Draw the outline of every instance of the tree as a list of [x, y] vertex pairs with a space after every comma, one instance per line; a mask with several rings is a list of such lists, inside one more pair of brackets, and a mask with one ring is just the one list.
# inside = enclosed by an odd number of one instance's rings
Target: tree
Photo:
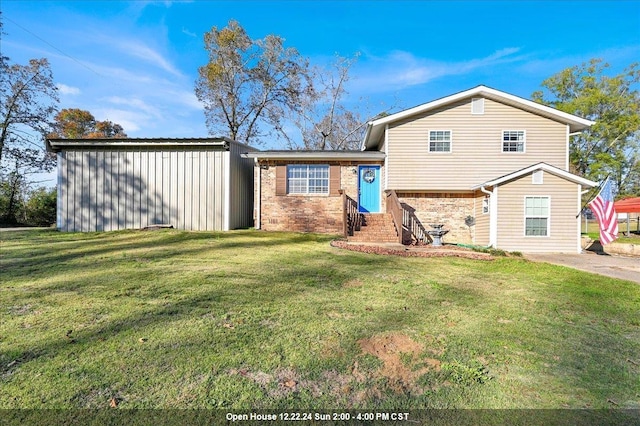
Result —
[[49, 226], [56, 222], [57, 204], [57, 192], [56, 188], [49, 188], [41, 187], [34, 190], [29, 194], [29, 198], [24, 207], [25, 213], [25, 222], [30, 225], [37, 226]]
[[[55, 158], [44, 150], [43, 137], [48, 132], [50, 118], [54, 114], [58, 100], [56, 87], [53, 82], [52, 73], [47, 59], [31, 59], [27, 65], [11, 64], [10, 59], [0, 54], [0, 199], [0, 219], [4, 222], [17, 223], [29, 183], [26, 178], [29, 174], [48, 171], [54, 167]], [[0, 34], [4, 34], [2, 30], [2, 23], [0, 20]]]
[[98, 121], [95, 127], [95, 131], [89, 134], [89, 138], [126, 138], [127, 136], [122, 126], [116, 123], [114, 123], [108, 120], [103, 121]]
[[[315, 70], [313, 74], [315, 81], [316, 90], [308, 93], [303, 97], [291, 116], [291, 121], [301, 133], [295, 136], [290, 130], [279, 129], [289, 148], [294, 149], [335, 150], [358, 149], [362, 141], [367, 122], [358, 111], [347, 109], [342, 99], [348, 94], [345, 87], [349, 79], [349, 69], [356, 62], [358, 54], [352, 58], [336, 57], [336, 61], [332, 65], [331, 69]], [[385, 114], [389, 109], [375, 115], [375, 118]], [[362, 109], [363, 103], [361, 99], [359, 104]], [[370, 118], [374, 118], [372, 114], [367, 114]]]
[[261, 143], [261, 138], [284, 126], [284, 119], [291, 110], [299, 106], [301, 97], [309, 94], [313, 89], [308, 61], [301, 57], [295, 48], [284, 48], [284, 38], [270, 34], [263, 39], [252, 40], [237, 21], [231, 20], [225, 28], [220, 29], [215, 26], [203, 37], [210, 61], [199, 69], [199, 76], [195, 88], [195, 94], [205, 107], [205, 114], [209, 131], [213, 134], [221, 134], [246, 143]]
[[24, 176], [16, 166], [16, 170], [7, 173], [3, 173], [2, 179], [0, 181], [0, 224], [15, 225], [21, 222], [24, 215], [24, 198], [28, 190], [28, 186]]
[[535, 101], [595, 121], [593, 127], [570, 139], [570, 160], [572, 171], [582, 176], [600, 181], [608, 175], [615, 181], [619, 194], [640, 194], [637, 184], [640, 173], [640, 157], [638, 153], [640, 146], [640, 95], [636, 87], [640, 80], [640, 64], [636, 63], [631, 65], [620, 74], [612, 76], [606, 74], [610, 66], [599, 59], [593, 60], [564, 70], [543, 81], [542, 85], [547, 91], [537, 91], [532, 96]]
[[75, 108], [71, 109], [67, 108], [60, 111], [54, 118], [53, 131], [48, 137], [55, 138], [80, 139], [83, 138], [126, 138], [127, 136], [121, 125], [112, 122], [108, 120], [102, 121], [96, 121], [95, 117], [88, 111]]
[[26, 150], [37, 149], [42, 155], [36, 161], [43, 170], [50, 170], [53, 163], [43, 150], [42, 138], [47, 132], [49, 125], [49, 120], [55, 111], [58, 100], [57, 91], [47, 59], [30, 59], [28, 65], [11, 64], [7, 61], [2, 61], [0, 77], [0, 163], [10, 158], [21, 158]]
[[299, 102], [291, 111], [291, 121], [299, 131], [299, 135], [281, 128], [277, 129], [286, 142], [290, 149], [315, 149], [319, 150], [332, 149], [350, 149], [355, 147], [359, 144], [364, 126], [359, 114], [347, 110], [340, 101], [346, 92], [345, 85], [349, 77], [348, 72], [354, 60], [338, 57], [331, 70], [316, 70], [311, 74], [316, 82], [315, 89], [302, 95]]

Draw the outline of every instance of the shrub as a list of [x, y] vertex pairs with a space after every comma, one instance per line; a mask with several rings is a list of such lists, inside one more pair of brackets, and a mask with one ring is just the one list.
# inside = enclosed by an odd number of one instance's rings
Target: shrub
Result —
[[30, 196], [25, 205], [25, 210], [26, 224], [36, 226], [50, 226], [56, 222], [57, 192], [56, 188], [47, 188], [41, 187], [31, 192]]

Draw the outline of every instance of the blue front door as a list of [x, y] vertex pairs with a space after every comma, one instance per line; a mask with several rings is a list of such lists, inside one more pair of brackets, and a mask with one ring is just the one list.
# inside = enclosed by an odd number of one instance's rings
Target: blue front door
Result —
[[376, 213], [380, 211], [380, 166], [359, 166], [359, 212], [365, 212]]

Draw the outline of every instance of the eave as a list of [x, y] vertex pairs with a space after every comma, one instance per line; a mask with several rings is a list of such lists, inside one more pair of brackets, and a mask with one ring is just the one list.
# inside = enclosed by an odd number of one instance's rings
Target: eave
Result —
[[301, 161], [381, 161], [385, 159], [386, 154], [379, 151], [323, 151], [319, 150], [315, 151], [296, 151], [284, 150], [282, 151], [262, 151], [250, 152], [243, 155], [249, 158], [253, 158], [259, 161], [278, 160]]
[[472, 189], [477, 189], [491, 187], [502, 184], [503, 183], [526, 175], [535, 171], [542, 170], [554, 175], [581, 185], [585, 187], [594, 187], [598, 185], [598, 183], [581, 177], [556, 167], [543, 162], [541, 162], [502, 176], [492, 180], [482, 183], [471, 188]]
[[89, 139], [76, 139], [50, 138], [46, 139], [46, 146], [48, 151], [53, 152], [58, 152], [67, 149], [118, 148], [128, 148], [135, 147], [139, 148], [182, 147], [214, 147], [228, 149], [231, 143], [239, 143], [225, 137], [214, 137], [212, 138], [111, 138]]

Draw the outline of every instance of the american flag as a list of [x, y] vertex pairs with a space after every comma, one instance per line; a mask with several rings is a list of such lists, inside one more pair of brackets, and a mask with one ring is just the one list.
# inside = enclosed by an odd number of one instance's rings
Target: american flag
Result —
[[600, 243], [604, 245], [608, 244], [615, 240], [618, 236], [618, 231], [617, 214], [614, 208], [614, 202], [612, 194], [611, 181], [607, 178], [599, 193], [588, 205], [595, 215], [599, 224], [600, 234]]

